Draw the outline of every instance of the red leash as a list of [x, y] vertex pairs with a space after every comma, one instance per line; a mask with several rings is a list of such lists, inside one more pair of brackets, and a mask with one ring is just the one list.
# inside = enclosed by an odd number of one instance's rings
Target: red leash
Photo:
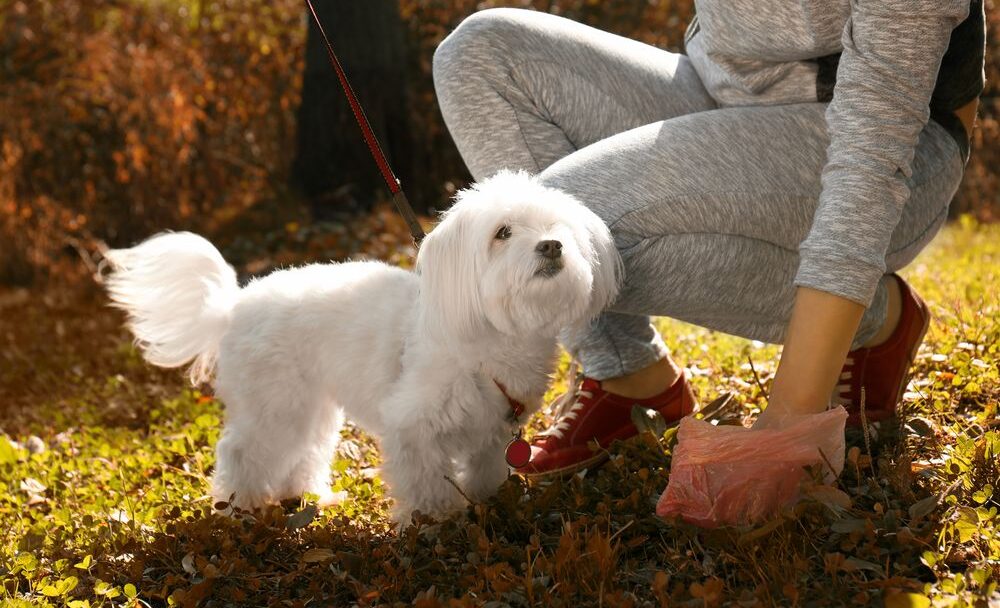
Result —
[[[330, 62], [336, 73], [369, 149], [393, 197], [394, 203], [410, 229], [414, 241], [418, 246], [425, 235], [406, 197], [381, 148], [366, 116], [351, 86], [335, 52], [322, 26], [311, 0], [305, 0], [314, 21], [326, 45]], [[496, 381], [497, 386], [508, 402], [512, 411], [512, 422], [518, 427], [507, 446], [505, 452], [506, 461], [511, 467], [518, 468], [526, 465], [530, 459], [530, 445], [523, 439], [519, 419], [525, 409], [524, 405], [510, 396], [503, 385]]]
[[409, 228], [414, 241], [418, 246], [425, 235], [408, 200], [403, 191], [399, 181], [392, 170], [363, 110], [361, 105], [348, 80], [345, 72], [322, 25], [311, 0], [305, 0], [314, 21], [325, 43], [330, 62], [335, 71], [368, 147], [392, 195], [393, 200], [399, 212], [406, 222]]

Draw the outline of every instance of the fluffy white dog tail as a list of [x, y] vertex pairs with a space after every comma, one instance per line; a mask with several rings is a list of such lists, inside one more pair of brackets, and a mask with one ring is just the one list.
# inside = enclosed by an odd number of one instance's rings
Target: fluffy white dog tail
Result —
[[235, 271], [225, 261], [217, 249], [205, 239], [195, 234], [182, 232], [157, 235], [132, 248], [108, 251], [105, 257], [112, 271], [106, 279], [107, 287], [114, 306], [128, 313], [128, 324], [146, 360], [154, 365], [171, 368], [191, 363], [189, 374], [193, 384], [206, 380], [213, 374], [220, 343], [229, 326], [232, 310], [238, 298], [239, 291]]

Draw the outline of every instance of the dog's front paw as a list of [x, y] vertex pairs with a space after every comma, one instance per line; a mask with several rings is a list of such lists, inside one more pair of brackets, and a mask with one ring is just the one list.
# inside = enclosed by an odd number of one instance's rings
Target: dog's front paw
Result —
[[477, 503], [484, 502], [494, 496], [500, 487], [509, 478], [509, 470], [505, 462], [501, 467], [488, 467], [467, 471], [463, 471], [458, 480], [458, 484], [469, 499]]
[[457, 482], [468, 498], [475, 502], [483, 502], [495, 495], [500, 486], [506, 481], [509, 475], [509, 468], [503, 456], [502, 448], [486, 450], [469, 458], [460, 472]]
[[469, 504], [459, 496], [457, 500], [446, 497], [440, 497], [436, 500], [430, 501], [421, 501], [417, 504], [410, 502], [403, 502], [398, 499], [395, 500], [389, 515], [394, 529], [399, 532], [413, 523], [415, 517], [418, 513], [420, 517], [429, 516], [435, 519], [441, 519], [463, 510]]
[[487, 501], [495, 495], [506, 478], [506, 475], [502, 480], [496, 481], [491, 481], [487, 483], [482, 482], [476, 483], [477, 482], [463, 484], [463, 490], [471, 501], [475, 503], [483, 503]]

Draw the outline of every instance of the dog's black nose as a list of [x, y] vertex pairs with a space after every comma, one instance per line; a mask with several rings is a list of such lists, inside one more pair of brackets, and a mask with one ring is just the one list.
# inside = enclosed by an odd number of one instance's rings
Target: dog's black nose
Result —
[[562, 243], [557, 240], [546, 240], [538, 243], [536, 247], [536, 251], [546, 258], [555, 259], [561, 256]]

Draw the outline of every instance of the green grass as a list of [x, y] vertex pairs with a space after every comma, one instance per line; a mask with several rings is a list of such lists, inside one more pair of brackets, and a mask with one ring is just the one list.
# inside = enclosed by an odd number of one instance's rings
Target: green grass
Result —
[[[965, 221], [949, 226], [904, 275], [930, 303], [936, 321], [919, 356], [904, 407], [904, 426], [878, 428], [870, 455], [857, 433], [848, 433], [853, 455], [838, 483], [852, 500], [846, 511], [809, 499], [759, 528], [708, 531], [655, 519], [652, 506], [666, 483], [670, 457], [650, 435], [614, 447], [611, 462], [584, 478], [531, 488], [513, 477], [492, 500], [442, 522], [425, 520], [397, 535], [388, 530], [383, 486], [376, 476], [377, 451], [371, 440], [349, 428], [334, 467], [336, 486], [350, 497], [338, 508], [317, 513], [306, 501], [235, 519], [213, 515], [206, 493], [223, 406], [180, 384], [178, 375], [150, 371], [129, 346], [116, 315], [95, 307], [65, 321], [76, 345], [31, 372], [56, 389], [12, 392], [0, 448], [0, 606], [257, 605], [577, 606], [934, 605], [997, 606], [1000, 575], [1000, 437], [998, 357], [1000, 326], [1000, 226], [981, 226]], [[775, 367], [778, 349], [664, 320], [660, 326], [678, 361], [689, 368], [703, 404], [724, 392], [735, 392], [739, 416], [749, 419], [765, 402], [747, 360], [752, 360], [765, 389]], [[11, 320], [38, 307], [28, 302], [0, 312]]]

